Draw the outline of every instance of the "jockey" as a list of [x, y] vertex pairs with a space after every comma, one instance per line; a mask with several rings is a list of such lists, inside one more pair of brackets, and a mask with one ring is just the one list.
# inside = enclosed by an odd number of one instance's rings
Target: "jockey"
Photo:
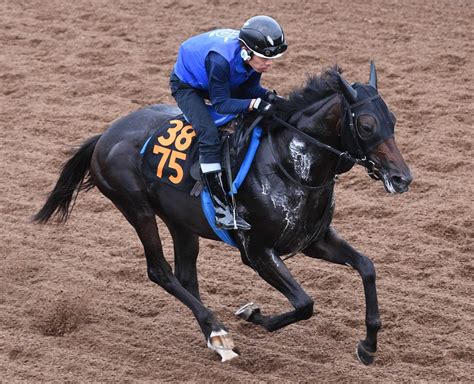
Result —
[[[170, 77], [171, 92], [181, 110], [196, 132], [199, 144], [200, 164], [204, 182], [208, 189], [216, 212], [216, 226], [222, 229], [234, 229], [234, 219], [227, 194], [223, 186], [220, 159], [220, 142], [217, 129], [205, 105], [204, 99], [209, 99], [218, 114], [242, 114], [254, 110], [262, 114], [269, 114], [275, 94], [260, 85], [261, 74], [271, 68], [273, 59], [280, 57], [287, 49], [284, 33], [277, 21], [267, 16], [255, 16], [244, 23], [240, 31], [229, 29], [218, 29], [195, 36], [183, 42], [180, 47], [176, 63]], [[250, 230], [250, 225], [237, 215], [236, 219], [237, 229]]]

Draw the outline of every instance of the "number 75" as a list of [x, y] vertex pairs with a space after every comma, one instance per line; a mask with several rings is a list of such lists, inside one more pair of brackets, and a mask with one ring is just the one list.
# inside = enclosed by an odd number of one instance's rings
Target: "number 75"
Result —
[[184, 174], [182, 166], [177, 163], [177, 160], [186, 160], [186, 154], [178, 151], [172, 150], [168, 148], [157, 145], [154, 145], [153, 150], [153, 154], [163, 154], [159, 162], [157, 169], [157, 177], [162, 178], [163, 174], [163, 169], [169, 157], [168, 167], [176, 171], [176, 176], [169, 176], [170, 181], [175, 184], [179, 184], [182, 179]]

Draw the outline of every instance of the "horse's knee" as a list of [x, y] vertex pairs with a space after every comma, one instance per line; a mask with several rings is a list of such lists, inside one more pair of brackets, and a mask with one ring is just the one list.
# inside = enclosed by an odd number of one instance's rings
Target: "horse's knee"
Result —
[[374, 263], [368, 257], [364, 256], [363, 256], [358, 266], [358, 269], [361, 276], [364, 282], [370, 283], [374, 283], [376, 279], [376, 275]]
[[314, 310], [314, 302], [312, 299], [308, 298], [304, 303], [304, 304], [297, 307], [296, 307], [295, 311], [298, 318], [298, 319], [303, 320], [309, 319], [313, 314]]

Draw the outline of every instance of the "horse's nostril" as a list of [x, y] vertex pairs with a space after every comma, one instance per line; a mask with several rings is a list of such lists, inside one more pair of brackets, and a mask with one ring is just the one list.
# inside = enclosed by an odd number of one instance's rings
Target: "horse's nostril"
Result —
[[401, 189], [407, 189], [410, 184], [412, 180], [411, 177], [406, 178], [402, 176], [401, 176], [396, 175], [391, 177], [392, 184], [397, 187]]
[[402, 177], [398, 176], [393, 176], [392, 178], [392, 182], [397, 185], [399, 185], [403, 183], [404, 183], [404, 179]]

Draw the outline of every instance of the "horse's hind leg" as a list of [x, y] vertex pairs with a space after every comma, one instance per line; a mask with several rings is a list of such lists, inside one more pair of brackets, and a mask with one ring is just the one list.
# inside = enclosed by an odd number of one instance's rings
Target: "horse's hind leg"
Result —
[[365, 319], [367, 331], [366, 339], [360, 342], [357, 349], [357, 355], [360, 361], [367, 365], [372, 363], [377, 349], [377, 333], [381, 327], [375, 282], [376, 278], [375, 269], [372, 261], [367, 257], [361, 254], [353, 248], [345, 241], [339, 237], [332, 227], [323, 239], [311, 245], [302, 252], [308, 256], [343, 265], [348, 265], [357, 270], [362, 278], [364, 288], [366, 304], [366, 319]]
[[175, 259], [175, 275], [183, 287], [189, 291], [194, 297], [201, 301], [199, 292], [197, 274], [197, 268], [196, 264], [199, 251], [199, 243], [198, 236], [185, 228], [176, 224], [171, 224], [167, 223], [169, 229], [173, 240]]
[[[222, 357], [222, 361], [230, 360], [238, 355], [232, 351], [234, 346], [232, 339], [224, 326], [209, 309], [205, 308], [196, 295], [197, 291], [197, 285], [193, 288], [191, 283], [191, 290], [194, 294], [181, 285], [180, 281], [173, 273], [171, 267], [164, 257], [161, 243], [156, 222], [155, 214], [146, 197], [140, 192], [132, 192], [128, 191], [126, 197], [122, 194], [111, 199], [135, 229], [143, 245], [147, 262], [147, 270], [149, 279], [159, 285], [169, 293], [177, 298], [191, 310], [196, 318], [207, 341], [208, 347], [214, 350]], [[194, 244], [190, 249], [194, 252]]]

